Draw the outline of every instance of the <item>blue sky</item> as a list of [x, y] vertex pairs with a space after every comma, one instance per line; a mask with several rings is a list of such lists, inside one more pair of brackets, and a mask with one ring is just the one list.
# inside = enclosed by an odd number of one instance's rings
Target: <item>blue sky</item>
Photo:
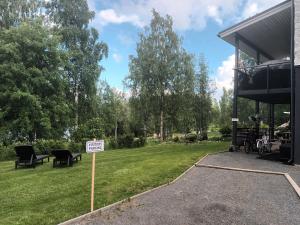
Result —
[[110, 0], [88, 0], [90, 9], [94, 10], [96, 15], [91, 25], [99, 31], [101, 40], [107, 43], [109, 47], [109, 57], [101, 62], [105, 70], [101, 75], [101, 79], [105, 80], [112, 86], [123, 91], [123, 80], [128, 74], [128, 59], [129, 55], [135, 54], [136, 43], [138, 40], [138, 33], [143, 31], [144, 26], [149, 24], [151, 17], [151, 9], [154, 8], [162, 15], [168, 14], [172, 16], [174, 23], [174, 29], [183, 39], [183, 47], [190, 53], [194, 54], [196, 57], [203, 53], [208, 61], [210, 68], [210, 76], [215, 82], [218, 89], [215, 95], [219, 99], [222, 87], [230, 88], [232, 84], [232, 69], [234, 65], [234, 48], [216, 36], [217, 34], [225, 28], [283, 1], [281, 0], [184, 0], [118, 0], [114, 1]]

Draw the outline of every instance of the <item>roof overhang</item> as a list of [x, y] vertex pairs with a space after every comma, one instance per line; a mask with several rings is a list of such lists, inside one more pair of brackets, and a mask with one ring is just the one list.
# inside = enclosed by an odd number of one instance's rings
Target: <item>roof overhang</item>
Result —
[[252, 17], [241, 22], [219, 33], [218, 36], [235, 47], [235, 42], [236, 36], [239, 40], [239, 49], [253, 58], [257, 58], [257, 52], [259, 52], [261, 56], [261, 61], [263, 62], [274, 59], [281, 59], [290, 56], [291, 36], [291, 15], [292, 1], [288, 0]]

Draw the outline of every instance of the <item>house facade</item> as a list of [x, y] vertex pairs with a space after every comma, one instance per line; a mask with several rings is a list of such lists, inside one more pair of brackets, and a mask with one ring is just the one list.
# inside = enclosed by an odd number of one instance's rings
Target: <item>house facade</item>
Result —
[[[234, 79], [233, 102], [232, 127], [233, 127], [232, 149], [234, 150], [238, 145], [238, 103], [237, 99], [240, 97], [250, 99], [256, 102], [256, 113], [259, 114], [260, 110], [260, 104], [264, 103], [269, 105], [269, 135], [272, 139], [274, 135], [274, 106], [282, 104], [290, 105], [290, 141], [286, 144], [288, 163], [300, 164], [300, 0], [287, 0], [265, 11], [243, 21], [219, 33], [218, 36], [222, 39], [235, 47], [235, 60]], [[240, 57], [240, 51], [255, 59], [257, 65], [253, 68], [241, 68]], [[259, 132], [259, 125], [256, 126], [257, 132]]]

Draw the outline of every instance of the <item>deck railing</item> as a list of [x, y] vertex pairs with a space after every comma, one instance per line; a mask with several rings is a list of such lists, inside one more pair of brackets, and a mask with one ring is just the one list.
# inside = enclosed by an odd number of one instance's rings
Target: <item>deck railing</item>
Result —
[[240, 67], [236, 69], [238, 72], [238, 90], [259, 90], [278, 89], [291, 88], [290, 69], [290, 62], [279, 62], [275, 63], [266, 65], [260, 65], [245, 67]]

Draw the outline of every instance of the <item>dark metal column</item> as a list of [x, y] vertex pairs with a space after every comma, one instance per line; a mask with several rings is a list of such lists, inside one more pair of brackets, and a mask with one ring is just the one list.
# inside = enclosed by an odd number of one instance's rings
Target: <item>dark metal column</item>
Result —
[[269, 104], [269, 136], [271, 140], [274, 139], [274, 104]]
[[[257, 99], [256, 102], [255, 108], [256, 120], [257, 118], [255, 125], [256, 138], [258, 139], [259, 138], [260, 122], [259, 113], [260, 115], [260, 103]], [[261, 64], [260, 63], [260, 58], [261, 56], [259, 51], [257, 51], [256, 62], [257, 65]]]
[[300, 146], [300, 142], [298, 137], [298, 139], [295, 137], [300, 135], [300, 129], [299, 104], [296, 105], [296, 102], [299, 102], [300, 96], [300, 88], [299, 84], [300, 80], [299, 74], [295, 70], [294, 60], [295, 58], [294, 52], [295, 42], [295, 4], [294, 0], [292, 0], [291, 21], [291, 47], [290, 51], [291, 69], [291, 108], [290, 116], [291, 132], [291, 145], [290, 158], [289, 163], [291, 164], [295, 162], [295, 163], [300, 164], [300, 155], [298, 151], [296, 153], [296, 148], [297, 150]]
[[259, 116], [260, 112], [260, 102], [258, 101], [256, 101], [255, 109], [256, 119], [257, 119], [255, 125], [255, 130], [257, 139], [259, 136], [260, 124], [260, 120]]
[[237, 36], [235, 38], [235, 65], [234, 76], [234, 80], [233, 99], [233, 104], [232, 123], [232, 142], [233, 150], [235, 150], [237, 145], [237, 102], [238, 92], [237, 94], [238, 88], [238, 77], [239, 59], [239, 40]]

